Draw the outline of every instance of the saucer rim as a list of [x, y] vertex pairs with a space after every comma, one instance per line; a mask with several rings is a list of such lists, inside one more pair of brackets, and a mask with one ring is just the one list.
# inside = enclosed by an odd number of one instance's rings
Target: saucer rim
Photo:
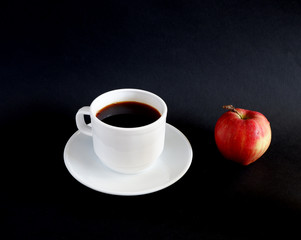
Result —
[[[85, 135], [78, 130], [69, 138], [64, 148], [64, 154], [63, 154], [65, 166], [71, 175], [73, 177], [79, 182], [85, 186], [96, 191], [101, 192], [106, 194], [124, 196], [135, 196], [148, 194], [156, 192], [164, 189], [172, 185], [176, 182], [183, 177], [190, 167], [192, 162], [193, 156], [193, 152], [192, 147], [187, 137], [178, 129], [172, 125], [166, 122], [166, 127], [173, 131], [177, 132], [177, 135], [181, 136], [182, 139], [185, 140], [185, 144], [188, 151], [187, 156], [186, 163], [182, 169], [177, 175], [177, 176], [168, 181], [164, 184], [160, 184], [156, 186], [142, 190], [136, 191], [119, 191], [113, 190], [113, 191], [108, 188], [103, 187], [98, 187], [92, 184], [87, 183], [80, 178], [77, 173], [74, 172], [71, 167], [70, 161], [68, 161], [67, 153], [68, 149], [72, 143], [78, 135]], [[146, 173], [151, 170], [152, 166], [148, 169], [147, 169], [140, 173], [134, 174], [124, 174], [116, 172], [110, 169], [102, 163], [103, 167], [112, 172], [121, 176], [129, 176], [142, 175]]]

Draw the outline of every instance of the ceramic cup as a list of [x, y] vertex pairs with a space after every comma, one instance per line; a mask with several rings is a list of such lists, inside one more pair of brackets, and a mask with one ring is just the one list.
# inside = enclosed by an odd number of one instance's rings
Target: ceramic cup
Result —
[[[78, 128], [82, 133], [92, 137], [94, 150], [99, 159], [109, 168], [120, 173], [131, 174], [138, 173], [150, 167], [159, 157], [164, 147], [165, 131], [166, 125], [167, 107], [164, 101], [156, 95], [147, 91], [136, 89], [120, 89], [107, 92], [99, 96], [92, 102], [90, 106], [86, 106], [79, 109], [76, 115], [76, 123]], [[147, 125], [139, 127], [129, 128], [116, 127], [105, 123], [96, 117], [98, 111], [111, 104], [124, 101], [134, 101], [150, 105], [160, 112], [161, 117], [155, 121]], [[84, 115], [89, 115], [91, 119], [91, 124], [87, 125], [84, 119]]]

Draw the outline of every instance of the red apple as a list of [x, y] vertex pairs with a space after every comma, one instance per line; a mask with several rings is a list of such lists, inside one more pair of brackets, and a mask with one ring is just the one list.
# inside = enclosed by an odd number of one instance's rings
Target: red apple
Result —
[[255, 161], [263, 155], [269, 147], [271, 140], [271, 130], [270, 123], [264, 115], [258, 112], [233, 107], [232, 105], [222, 106], [230, 111], [223, 114], [218, 120], [215, 126], [215, 140], [219, 150], [225, 158], [239, 163], [243, 165], [248, 165]]

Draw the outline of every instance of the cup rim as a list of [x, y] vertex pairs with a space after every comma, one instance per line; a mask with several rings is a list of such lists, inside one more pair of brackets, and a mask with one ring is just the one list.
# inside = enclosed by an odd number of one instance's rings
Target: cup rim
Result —
[[[167, 114], [167, 106], [165, 102], [162, 98], [155, 94], [149, 91], [140, 89], [130, 88], [120, 88], [122, 89], [117, 89], [109, 91], [106, 92], [100, 95], [93, 100], [90, 106], [90, 116], [98, 123], [108, 128], [117, 130], [122, 131], [131, 131], [144, 130], [161, 123], [163, 121], [165, 121]], [[111, 94], [115, 92], [125, 92], [123, 91], [127, 91], [143, 93], [153, 96], [162, 104], [163, 108], [163, 110], [160, 117], [155, 121], [149, 124], [143, 126], [135, 127], [128, 127], [130, 128], [114, 126], [106, 123], [102, 121], [96, 117], [96, 113], [92, 112], [92, 105], [94, 105], [97, 99], [98, 99], [104, 96], [104, 95]], [[118, 102], [122, 102], [120, 101], [115, 101]], [[153, 107], [157, 109], [156, 107], [152, 106]], [[110, 103], [111, 104], [115, 102]], [[147, 104], [150, 105], [152, 104]]]

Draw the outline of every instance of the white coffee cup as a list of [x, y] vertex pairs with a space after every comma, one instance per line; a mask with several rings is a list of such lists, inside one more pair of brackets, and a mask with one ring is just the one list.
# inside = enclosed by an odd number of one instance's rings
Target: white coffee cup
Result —
[[[107, 92], [99, 96], [92, 102], [90, 106], [86, 106], [79, 109], [76, 115], [76, 123], [79, 130], [86, 135], [92, 136], [94, 151], [98, 157], [105, 165], [113, 170], [121, 173], [130, 174], [138, 173], [148, 168], [158, 159], [164, 148], [167, 108], [165, 102], [158, 96], [150, 92], [137, 89], [120, 89]], [[127, 128], [118, 127], [107, 124], [100, 120], [96, 116], [98, 111], [111, 104], [125, 101], [131, 101], [143, 103], [151, 106], [159, 111], [161, 115], [159, 119], [147, 125], [139, 127]], [[87, 125], [84, 119], [84, 115], [89, 115], [91, 119], [91, 125]]]

